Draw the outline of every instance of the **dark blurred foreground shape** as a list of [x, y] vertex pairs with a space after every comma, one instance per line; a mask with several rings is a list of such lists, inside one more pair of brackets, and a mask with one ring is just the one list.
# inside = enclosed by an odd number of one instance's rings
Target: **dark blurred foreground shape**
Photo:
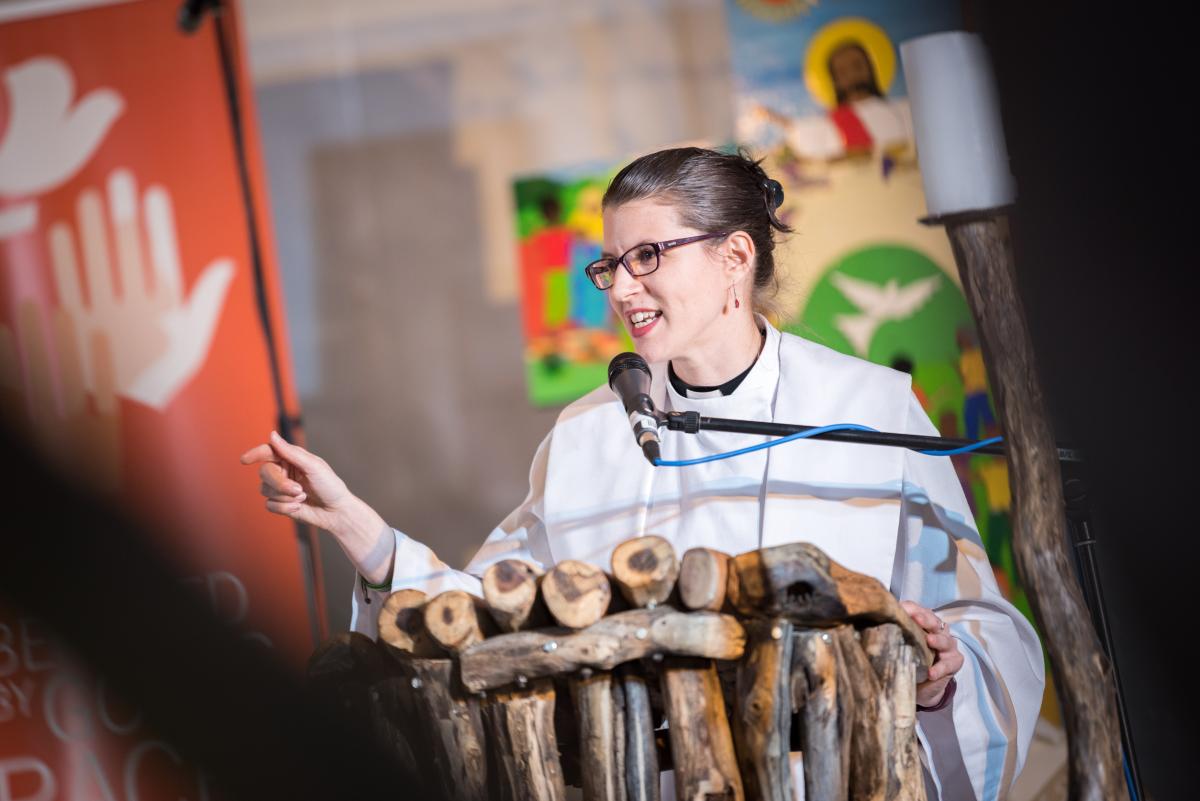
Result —
[[373, 745], [362, 710], [329, 703], [330, 695], [303, 686], [299, 677], [268, 650], [221, 623], [201, 597], [189, 589], [147, 542], [152, 541], [128, 517], [98, 498], [57, 476], [0, 422], [0, 452], [5, 455], [2, 482], [9, 504], [0, 569], [0, 604], [38, 620], [128, 707], [141, 710], [147, 728], [204, 771], [217, 799], [310, 799], [430, 797], [414, 791], [418, 781]]

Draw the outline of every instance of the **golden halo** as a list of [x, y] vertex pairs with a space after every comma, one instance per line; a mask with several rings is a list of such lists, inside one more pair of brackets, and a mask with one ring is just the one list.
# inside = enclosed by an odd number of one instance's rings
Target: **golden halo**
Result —
[[827, 65], [830, 54], [838, 47], [850, 40], [862, 45], [872, 63], [881, 91], [886, 95], [895, 76], [896, 60], [894, 47], [884, 30], [874, 23], [864, 18], [841, 18], [826, 25], [814, 35], [805, 54], [804, 67], [804, 80], [810, 95], [825, 108], [833, 108], [836, 104], [836, 93]]

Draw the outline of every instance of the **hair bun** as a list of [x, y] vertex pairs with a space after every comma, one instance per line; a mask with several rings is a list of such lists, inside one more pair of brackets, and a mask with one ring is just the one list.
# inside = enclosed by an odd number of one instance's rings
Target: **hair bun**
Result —
[[781, 183], [775, 179], [767, 178], [762, 183], [769, 207], [771, 211], [777, 210], [783, 204], [784, 198], [784, 191]]

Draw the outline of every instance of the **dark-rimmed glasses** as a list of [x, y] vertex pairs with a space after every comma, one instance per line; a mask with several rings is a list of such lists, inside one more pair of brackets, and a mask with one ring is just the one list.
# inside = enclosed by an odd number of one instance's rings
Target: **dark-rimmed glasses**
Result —
[[585, 267], [585, 273], [598, 290], [609, 290], [615, 282], [615, 272], [618, 264], [623, 265], [630, 275], [636, 277], [644, 276], [654, 272], [660, 266], [661, 254], [676, 247], [705, 240], [727, 236], [727, 232], [711, 233], [654, 243], [645, 243], [634, 246], [618, 258], [608, 257], [593, 261]]

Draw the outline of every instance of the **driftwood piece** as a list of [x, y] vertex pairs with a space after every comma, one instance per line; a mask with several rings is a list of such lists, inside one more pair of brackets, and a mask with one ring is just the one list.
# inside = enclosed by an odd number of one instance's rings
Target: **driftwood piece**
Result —
[[611, 587], [607, 576], [602, 570], [590, 564], [574, 560], [563, 560], [555, 565], [541, 581], [542, 597], [551, 614], [560, 625], [574, 629], [585, 628], [600, 620], [608, 610], [612, 599]]
[[535, 566], [522, 560], [504, 559], [488, 567], [482, 577], [482, 590], [491, 616], [502, 631], [513, 632], [529, 628], [535, 628], [549, 623], [549, 614], [540, 598], [538, 587], [541, 571]]
[[615, 751], [613, 765], [616, 776], [616, 797], [621, 801], [627, 801], [628, 797], [626, 782], [626, 740], [625, 735], [626, 729], [624, 688], [620, 678], [610, 672], [610, 684], [613, 703], [613, 716], [615, 736]]
[[887, 765], [887, 798], [891, 801], [925, 801], [925, 789], [916, 732], [916, 659], [898, 627], [893, 624], [884, 624], [862, 630], [862, 645], [870, 664], [877, 676], [882, 710], [880, 725], [889, 728], [889, 749]]
[[681, 561], [678, 585], [681, 603], [686, 608], [696, 610], [721, 611], [726, 607], [727, 590], [730, 556], [722, 552], [706, 548], [692, 548], [685, 552]]
[[345, 717], [343, 722], [346, 727], [365, 726], [364, 735], [368, 734], [382, 747], [385, 757], [393, 761], [400, 776], [417, 783], [416, 790], [424, 794], [432, 793], [425, 781], [433, 778], [429, 774], [429, 752], [421, 750], [410, 725], [413, 715], [407, 692], [407, 681], [394, 675], [395, 670], [377, 643], [357, 632], [343, 632], [322, 643], [310, 657], [307, 670], [309, 689], [320, 697], [332, 702]]
[[678, 658], [664, 662], [661, 672], [674, 772], [676, 797], [682, 801], [706, 801], [710, 799], [727, 799], [741, 801], [745, 796], [715, 665], [711, 660]]
[[624, 541], [614, 549], [611, 558], [612, 576], [625, 599], [635, 608], [652, 608], [667, 601], [673, 591], [679, 572], [679, 563], [672, 545], [666, 540], [657, 536], [649, 535]]
[[727, 589], [732, 605], [743, 615], [786, 616], [799, 626], [832, 626], [851, 621], [861, 624], [895, 623], [901, 626], [907, 638], [928, 667], [934, 659], [926, 644], [924, 630], [910, 618], [893, 595], [876, 579], [847, 569], [831, 559], [817, 547], [809, 543], [790, 543], [740, 554], [732, 559]]
[[793, 793], [789, 751], [792, 710], [790, 675], [793, 655], [792, 625], [784, 617], [747, 622], [746, 654], [738, 664], [732, 725], [747, 798], [765, 801], [792, 801]]
[[[653, 609], [671, 597], [678, 572], [678, 564], [673, 548], [669, 542], [658, 536], [644, 536], [623, 542], [614, 549], [611, 558], [612, 580], [625, 600], [636, 608]], [[642, 719], [634, 722], [633, 734], [646, 738], [627, 743], [624, 730], [615, 749], [610, 746], [609, 756], [596, 751], [580, 753], [583, 767], [585, 799], [616, 797], [609, 792], [619, 792], [622, 799], [630, 792], [626, 784], [626, 748], [631, 747], [635, 753], [634, 767], [645, 767], [651, 764], [645, 757], [646, 750], [654, 747], [653, 730]], [[658, 776], [631, 775], [627, 778], [635, 793], [644, 794], [646, 785], [658, 781]], [[589, 711], [579, 706], [581, 739], [588, 739], [588, 726], [601, 727], [604, 722], [594, 723], [587, 718]], [[595, 787], [589, 787], [588, 773], [607, 777], [603, 792]], [[621, 762], [621, 775], [611, 782], [607, 780], [615, 761]], [[594, 682], [604, 676], [611, 682], [610, 673], [596, 674], [582, 681]], [[617, 682], [624, 707], [624, 689], [619, 678]], [[649, 633], [642, 628], [642, 637], [648, 637]], [[643, 685], [633, 688], [635, 692], [644, 689]]]
[[437, 795], [437, 785], [430, 769], [433, 762], [433, 755], [428, 736], [423, 729], [410, 679], [400, 675], [390, 675], [373, 684], [369, 692], [370, 718], [375, 738], [400, 767], [403, 776], [412, 776], [417, 783], [413, 794], [424, 795]]
[[634, 665], [624, 665], [617, 669], [616, 676], [622, 688], [624, 704], [625, 740], [624, 754], [626, 795], [629, 801], [660, 801], [659, 765], [649, 689], [644, 675]]
[[739, 659], [743, 652], [745, 633], [740, 623], [731, 616], [714, 613], [681, 613], [668, 606], [660, 606], [653, 610], [631, 610], [611, 615], [581, 631], [530, 631], [496, 636], [468, 648], [460, 654], [462, 679], [468, 689], [474, 691], [491, 689], [517, 682], [522, 675], [527, 679], [571, 672], [584, 668], [610, 670], [619, 664], [662, 652], [720, 659]]
[[464, 591], [452, 590], [442, 593], [430, 600], [424, 607], [424, 621], [425, 627], [432, 639], [448, 651], [457, 652], [483, 640], [492, 625], [480, 599]]
[[571, 683], [571, 692], [579, 725], [579, 745], [582, 786], [584, 801], [622, 801], [626, 798], [624, 768], [624, 702], [619, 710], [614, 696], [613, 677], [610, 672], [603, 671], [575, 679]]
[[1037, 371], [1023, 306], [1018, 291], [1007, 215], [998, 213], [947, 220], [946, 228], [967, 299], [978, 325], [989, 381], [1006, 440], [1012, 496], [1013, 551], [1019, 579], [1027, 594], [1050, 659], [1068, 734], [1070, 798], [1075, 799], [1127, 799], [1113, 670], [1100, 645], [1068, 554], [1065, 507], [1057, 448]]
[[848, 794], [848, 777], [843, 769], [842, 745], [839, 730], [838, 703], [838, 660], [837, 649], [830, 632], [808, 629], [795, 632], [792, 669], [793, 706], [799, 710], [800, 742], [804, 760], [805, 798], [826, 801], [846, 801]]
[[566, 794], [559, 758], [554, 725], [555, 692], [550, 679], [532, 683], [527, 689], [492, 694], [484, 705], [484, 711], [500, 796], [507, 801], [564, 801]]
[[306, 677], [311, 686], [320, 688], [356, 685], [360, 687], [367, 687], [386, 673], [386, 662], [376, 643], [366, 636], [357, 632], [341, 632], [320, 644], [309, 657], [306, 668]]
[[487, 749], [482, 722], [479, 699], [464, 692], [456, 677], [454, 661], [450, 659], [413, 659], [397, 660], [412, 690], [412, 697], [421, 738], [428, 743], [434, 769], [443, 790], [442, 798], [473, 799], [487, 799]]
[[841, 666], [839, 689], [840, 696], [852, 698], [852, 703], [844, 707], [843, 730], [850, 733], [849, 748], [844, 751], [849, 756], [848, 787], [850, 801], [884, 801], [887, 797], [887, 767], [891, 742], [891, 719], [890, 708], [881, 694], [877, 676], [861, 646], [855, 630], [850, 626], [840, 626], [830, 630], [838, 647]]
[[[637, 607], [652, 609], [672, 598], [680, 567], [673, 546], [665, 539], [652, 535], [629, 540], [615, 548], [612, 557], [613, 580], [625, 600]], [[626, 754], [627, 762], [626, 791], [630, 798], [659, 798], [660, 790], [658, 743], [655, 736], [648, 685], [640, 676], [632, 664], [626, 664], [621, 669], [628, 682], [631, 707], [627, 722]], [[665, 664], [674, 664], [675, 657], [669, 657]]]
[[445, 652], [430, 636], [425, 626], [423, 611], [428, 599], [424, 592], [414, 589], [401, 589], [390, 594], [382, 605], [378, 618], [379, 641], [391, 648], [423, 658], [445, 657]]

